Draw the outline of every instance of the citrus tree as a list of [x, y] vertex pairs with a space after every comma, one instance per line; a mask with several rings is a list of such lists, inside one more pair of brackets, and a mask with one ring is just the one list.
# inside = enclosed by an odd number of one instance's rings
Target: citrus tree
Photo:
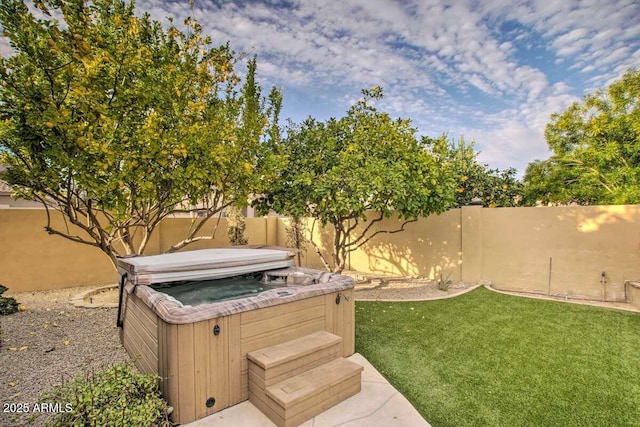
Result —
[[457, 182], [454, 207], [468, 206], [474, 198], [480, 199], [485, 207], [512, 207], [519, 206], [523, 196], [523, 185], [517, 177], [517, 172], [515, 168], [510, 168], [502, 170], [490, 168], [487, 164], [480, 164], [477, 159], [479, 152], [475, 151], [473, 141], [467, 144], [463, 137], [456, 143], [452, 141], [449, 145], [446, 160], [451, 163], [455, 178]]
[[[407, 119], [393, 119], [386, 113], [377, 110], [372, 102], [383, 97], [381, 87], [363, 91], [364, 98], [351, 107], [343, 118], [322, 122], [309, 118], [300, 125], [290, 126], [286, 137], [273, 148], [284, 161], [277, 170], [277, 177], [257, 202], [262, 210], [272, 209], [281, 214], [296, 218], [307, 217], [311, 219], [311, 244], [328, 270], [339, 272], [345, 268], [348, 253], [358, 249], [379, 234], [402, 232], [407, 224], [422, 216], [445, 211], [452, 204], [455, 184], [448, 162], [438, 162], [447, 149], [446, 139], [423, 142], [416, 137], [416, 131]], [[325, 256], [314, 232], [318, 224], [331, 230], [330, 255]], [[381, 226], [383, 219], [395, 216], [401, 221], [397, 228], [387, 229]]]
[[0, 6], [0, 22], [14, 54], [0, 60], [0, 161], [8, 165], [6, 178], [20, 197], [42, 201], [49, 211], [56, 210], [84, 233], [75, 233], [67, 226], [55, 228], [49, 219], [45, 227], [47, 232], [102, 249], [113, 262], [118, 254], [142, 254], [157, 224], [175, 213], [198, 211], [201, 218], [193, 221], [189, 231], [169, 249], [174, 251], [192, 242], [213, 237], [200, 233], [205, 222], [227, 206], [246, 203], [249, 194], [259, 190], [270, 163], [264, 142], [279, 133], [277, 122], [282, 96], [273, 88], [266, 100], [255, 81], [256, 59], [250, 59], [243, 85], [234, 70], [239, 58], [227, 45], [214, 46], [196, 21], [187, 19], [181, 32], [173, 22], [166, 29], [147, 14], [136, 16], [134, 3], [120, 0], [47, 0], [35, 2], [33, 11], [21, 0], [3, 0]]

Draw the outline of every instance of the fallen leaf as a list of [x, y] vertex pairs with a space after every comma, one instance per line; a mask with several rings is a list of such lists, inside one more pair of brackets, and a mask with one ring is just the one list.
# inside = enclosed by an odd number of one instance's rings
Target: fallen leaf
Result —
[[17, 351], [17, 347], [9, 347], [9, 350], [12, 351]]
[[19, 351], [23, 351], [29, 348], [27, 347], [29, 346], [21, 346], [19, 349]]
[[64, 340], [63, 343], [66, 347], [67, 346], [71, 343], [67, 340]]
[[22, 305], [19, 305], [18, 310], [21, 311], [26, 311], [26, 306]]
[[46, 329], [50, 326], [46, 323], [44, 325], [43, 323], [43, 328]]
[[17, 384], [16, 383], [12, 381], [7, 384], [12, 387], [13, 387]]

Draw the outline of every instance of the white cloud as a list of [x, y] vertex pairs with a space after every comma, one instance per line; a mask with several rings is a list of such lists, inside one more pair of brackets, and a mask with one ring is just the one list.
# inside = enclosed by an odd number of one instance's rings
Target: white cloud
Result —
[[[589, 90], [606, 85], [621, 75], [629, 67], [640, 67], [640, 5], [637, 0], [568, 0], [557, 2], [545, 0], [457, 0], [291, 0], [285, 3], [264, 1], [236, 2], [212, 0], [197, 0], [193, 10], [186, 3], [166, 0], [138, 0], [137, 7], [164, 22], [167, 15], [175, 16], [177, 23], [193, 14], [218, 45], [229, 40], [233, 49], [258, 54], [258, 74], [262, 85], [281, 85], [314, 99], [322, 97], [334, 102], [337, 115], [343, 113], [350, 102], [360, 98], [360, 88], [383, 85], [386, 97], [381, 106], [394, 115], [412, 118], [423, 133], [438, 134], [445, 131], [475, 137], [486, 161], [499, 167], [516, 166], [522, 168], [528, 161], [546, 154], [543, 131], [551, 113], [561, 111]], [[306, 114], [314, 115], [314, 105], [310, 104]], [[534, 50], [545, 58], [527, 56]], [[7, 51], [0, 40], [0, 54]]]
[[571, 94], [571, 88], [566, 83], [560, 82], [549, 87], [538, 102], [521, 104], [517, 108], [503, 111], [483, 118], [492, 125], [484, 129], [470, 128], [464, 130], [465, 134], [474, 136], [477, 142], [477, 146], [481, 151], [480, 160], [498, 168], [516, 167], [523, 174], [527, 164], [535, 159], [543, 159], [548, 157], [550, 152], [544, 138], [544, 131], [552, 113], [563, 111], [572, 103], [580, 99]]
[[0, 37], [0, 56], [5, 57], [6, 57], [10, 56], [13, 52], [13, 50], [9, 44], [9, 42], [8, 38], [4, 37]]

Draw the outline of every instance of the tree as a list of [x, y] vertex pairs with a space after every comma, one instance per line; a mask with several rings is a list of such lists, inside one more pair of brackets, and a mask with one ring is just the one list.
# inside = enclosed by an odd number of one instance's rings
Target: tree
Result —
[[307, 229], [307, 218], [293, 216], [290, 220], [289, 224], [285, 227], [286, 238], [285, 242], [287, 247], [295, 248], [297, 251], [296, 255], [298, 264], [298, 266], [302, 265], [302, 251], [306, 252], [308, 240], [305, 236]]
[[585, 96], [582, 102], [573, 104], [563, 113], [553, 115], [544, 133], [553, 154], [548, 160], [529, 163], [525, 176], [525, 197], [528, 204], [542, 203], [613, 204], [631, 204], [640, 203], [640, 71], [632, 69], [606, 89]]
[[213, 237], [199, 234], [206, 221], [231, 204], [246, 204], [248, 194], [259, 189], [270, 161], [265, 142], [271, 136], [279, 134], [278, 119], [282, 97], [279, 91], [273, 88], [266, 101], [255, 81], [256, 59], [249, 60], [246, 78], [242, 87], [233, 67], [239, 60], [226, 44], [215, 48], [194, 19], [185, 20], [186, 34], [172, 24], [166, 29], [147, 15], [136, 17], [133, 3], [122, 0], [45, 0], [34, 3], [43, 18], [35, 18], [22, 0], [3, 0], [0, 9], [0, 22], [15, 54], [0, 61], [0, 161], [8, 164], [7, 179], [21, 197], [42, 201], [49, 210], [59, 210], [67, 222], [83, 230], [86, 235], [72, 234], [68, 228], [56, 229], [48, 219], [46, 232], [101, 249], [114, 262], [118, 254], [142, 254], [157, 224], [173, 214], [197, 210], [202, 218], [193, 221], [189, 232], [169, 250], [174, 251], [192, 242]]
[[[309, 118], [299, 125], [290, 126], [285, 139], [274, 148], [284, 161], [278, 170], [278, 177], [257, 202], [262, 211], [269, 209], [288, 216], [311, 218], [311, 236], [318, 224], [332, 227], [331, 260], [323, 255], [319, 241], [310, 241], [327, 269], [339, 272], [344, 269], [348, 253], [357, 249], [379, 234], [401, 232], [407, 224], [422, 216], [445, 211], [453, 200], [454, 183], [447, 162], [437, 163], [440, 153], [446, 149], [446, 141], [442, 139], [425, 144], [416, 139], [416, 130], [410, 126], [410, 120], [392, 119], [387, 113], [379, 112], [371, 102], [382, 97], [382, 89], [363, 90], [364, 98], [350, 108], [346, 116], [322, 122]], [[401, 221], [400, 227], [391, 230], [383, 229], [379, 223], [395, 214]], [[366, 217], [367, 211], [374, 217]]]
[[232, 246], [238, 246], [247, 245], [248, 240], [245, 236], [246, 222], [241, 210], [232, 206], [225, 211], [227, 218], [227, 235]]
[[457, 183], [454, 207], [460, 207], [469, 205], [472, 199], [477, 198], [481, 200], [485, 206], [494, 207], [514, 207], [519, 205], [523, 195], [523, 186], [516, 176], [517, 171], [514, 167], [503, 170], [489, 168], [487, 164], [481, 164], [476, 160], [479, 153], [474, 150], [474, 142], [467, 144], [462, 137], [457, 143], [451, 142], [447, 154], [446, 161], [451, 163]]

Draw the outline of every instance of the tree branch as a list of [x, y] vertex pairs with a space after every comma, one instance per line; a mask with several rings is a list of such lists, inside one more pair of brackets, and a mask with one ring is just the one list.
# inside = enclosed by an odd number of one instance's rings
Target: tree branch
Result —
[[[378, 218], [373, 219], [367, 226], [356, 240], [350, 242], [348, 246], [352, 246], [357, 245], [359, 241], [363, 239], [371, 228], [375, 223], [380, 222], [384, 219], [384, 215], [382, 211], [378, 211], [379, 215]], [[355, 248], [362, 246], [360, 245]]]
[[324, 266], [327, 271], [331, 271], [331, 268], [326, 259], [322, 253], [320, 248], [317, 244], [313, 239], [313, 235], [316, 223], [317, 223], [317, 218], [314, 218], [310, 232], [310, 234], [311, 238], [309, 240], [312, 244], [313, 245], [316, 252], [322, 262]]
[[[407, 224], [418, 221], [416, 218], [404, 221], [400, 228], [395, 230], [379, 230], [374, 233], [359, 244], [349, 250], [349, 252], [356, 250], [365, 244], [378, 234], [393, 234], [404, 231]], [[347, 246], [353, 246], [353, 242]], [[364, 235], [360, 236], [364, 238]]]
[[233, 202], [229, 202], [217, 208], [210, 208], [210, 209], [205, 218], [202, 219], [196, 226], [191, 228], [187, 236], [187, 238], [175, 244], [168, 249], [166, 253], [171, 253], [176, 251], [188, 245], [197, 241], [204, 240], [211, 240], [215, 238], [215, 234], [217, 230], [220, 219], [218, 219], [218, 223], [215, 227], [212, 234], [209, 236], [195, 236], [208, 221], [217, 213], [221, 212], [225, 208], [231, 205]]

